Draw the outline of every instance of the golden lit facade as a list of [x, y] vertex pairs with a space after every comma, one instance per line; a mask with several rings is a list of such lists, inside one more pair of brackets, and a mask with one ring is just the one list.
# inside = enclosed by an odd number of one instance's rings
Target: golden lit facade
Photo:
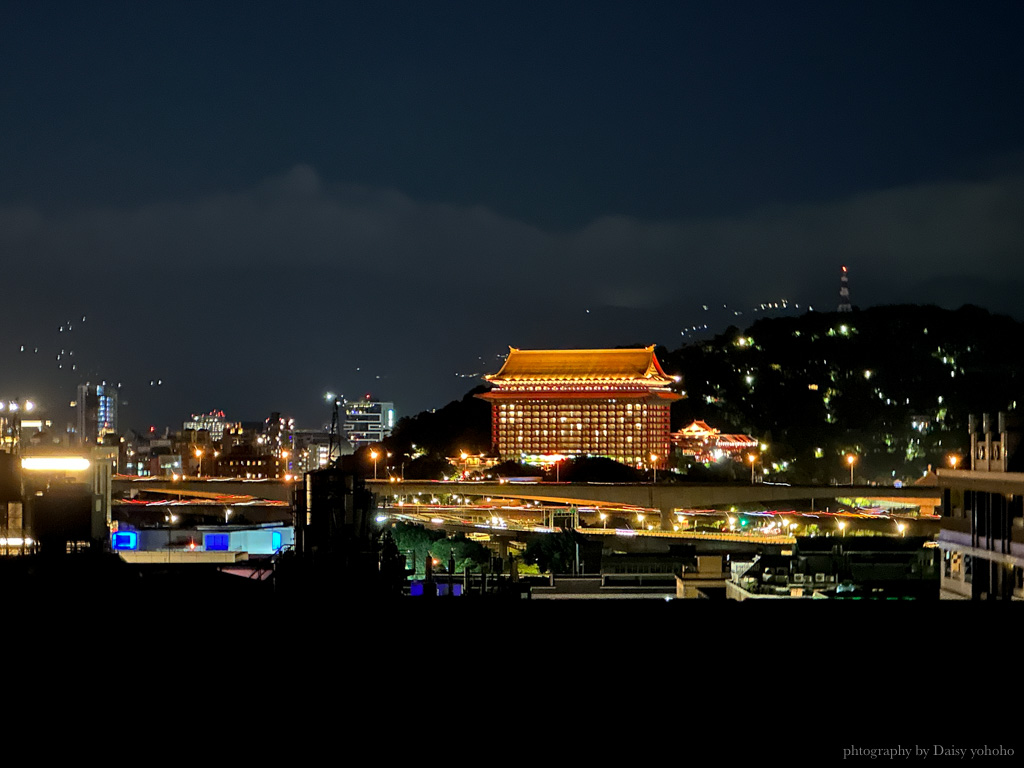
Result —
[[477, 396], [492, 403], [492, 439], [502, 458], [545, 464], [545, 456], [603, 456], [636, 467], [663, 466], [670, 449], [670, 405], [683, 396], [669, 389], [676, 379], [664, 373], [651, 347], [640, 349], [557, 350], [521, 350], [512, 348], [500, 372], [483, 377], [494, 386], [491, 391]]
[[725, 457], [744, 462], [749, 451], [756, 451], [759, 445], [758, 441], [749, 435], [735, 434], [723, 434], [718, 430], [711, 427], [705, 422], [699, 420], [670, 435], [671, 440], [684, 455], [693, 456], [697, 462], [713, 462]]

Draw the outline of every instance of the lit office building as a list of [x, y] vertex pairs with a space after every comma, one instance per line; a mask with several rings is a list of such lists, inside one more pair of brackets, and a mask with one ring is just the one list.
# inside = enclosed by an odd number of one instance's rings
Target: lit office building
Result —
[[78, 439], [85, 445], [102, 444], [105, 436], [117, 434], [117, 420], [118, 388], [105, 382], [95, 385], [87, 382], [78, 386], [78, 396], [74, 406], [77, 414], [77, 427]]
[[394, 405], [392, 402], [382, 402], [370, 400], [368, 395], [364, 400], [344, 403], [344, 418], [342, 433], [354, 449], [380, 442], [391, 433], [396, 421]]
[[683, 396], [669, 389], [676, 379], [663, 372], [652, 347], [637, 349], [555, 350], [523, 350], [512, 348], [500, 372], [483, 377], [495, 388], [477, 396], [492, 403], [492, 439], [502, 458], [545, 464], [554, 456], [604, 456], [637, 468], [663, 465], [670, 448], [670, 404]]

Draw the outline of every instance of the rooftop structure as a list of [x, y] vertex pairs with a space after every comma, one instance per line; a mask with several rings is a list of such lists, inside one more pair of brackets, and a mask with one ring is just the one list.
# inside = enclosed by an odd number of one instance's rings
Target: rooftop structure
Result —
[[928, 537], [907, 537], [873, 536], [841, 538], [830, 536], [798, 537], [790, 550], [784, 553], [760, 553], [750, 564], [734, 563], [732, 579], [726, 584], [729, 599], [777, 598], [936, 599], [939, 580], [934, 545]]
[[492, 403], [492, 440], [502, 458], [543, 463], [547, 456], [603, 456], [637, 467], [657, 466], [669, 453], [669, 405], [683, 396], [669, 389], [676, 379], [663, 371], [651, 346], [639, 349], [529, 350], [511, 348], [502, 369], [483, 378], [494, 386], [492, 390], [477, 396]]
[[499, 459], [482, 453], [478, 454], [468, 454], [463, 451], [457, 456], [447, 457], [448, 462], [457, 468], [460, 478], [467, 479], [474, 473], [480, 474], [497, 465], [500, 461]]

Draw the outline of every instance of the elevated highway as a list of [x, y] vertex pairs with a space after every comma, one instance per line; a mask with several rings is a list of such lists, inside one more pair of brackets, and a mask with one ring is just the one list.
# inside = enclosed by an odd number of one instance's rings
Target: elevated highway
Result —
[[112, 481], [112, 494], [134, 498], [141, 494], [159, 494], [169, 497], [198, 499], [236, 503], [240, 499], [266, 500], [291, 503], [295, 481], [271, 480], [247, 480], [236, 478], [181, 478], [174, 480], [165, 477], [153, 478], [138, 478], [126, 476], [115, 476]]
[[[672, 513], [679, 510], [762, 503], [770, 507], [782, 502], [805, 500], [861, 499], [882, 504], [919, 507], [923, 515], [933, 514], [942, 501], [940, 488], [912, 486], [907, 488], [875, 486], [815, 486], [766, 484], [638, 483], [571, 483], [482, 481], [468, 482], [366, 480], [367, 486], [380, 497], [408, 497], [418, 495], [451, 495], [508, 498], [591, 507], [631, 508], [661, 513], [662, 528], [669, 527]], [[178, 480], [115, 477], [112, 492], [134, 497], [141, 493], [163, 494], [183, 498], [223, 499], [226, 504], [243, 497], [291, 502], [295, 481], [204, 478], [182, 478]]]
[[923, 515], [932, 515], [941, 501], [941, 489], [918, 487], [902, 488], [871, 486], [811, 486], [760, 484], [742, 484], [560, 483], [402, 481], [371, 481], [366, 484], [380, 495], [397, 496], [452, 494], [476, 497], [496, 497], [593, 507], [633, 508], [660, 512], [663, 528], [670, 524], [672, 512], [683, 509], [706, 509], [719, 506], [761, 503], [772, 506], [779, 502], [788, 502], [808, 499], [821, 500], [856, 498], [882, 503], [919, 507]]

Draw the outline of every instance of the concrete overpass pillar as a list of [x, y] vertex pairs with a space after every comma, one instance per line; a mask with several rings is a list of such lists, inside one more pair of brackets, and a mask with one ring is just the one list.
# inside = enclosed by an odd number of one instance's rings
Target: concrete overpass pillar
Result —
[[493, 548], [496, 552], [498, 557], [502, 558], [503, 561], [507, 561], [508, 557], [508, 540], [503, 537], [492, 537]]
[[666, 509], [664, 508], [659, 509], [660, 519], [660, 530], [665, 531], [672, 531], [675, 520], [675, 517], [671, 508]]

